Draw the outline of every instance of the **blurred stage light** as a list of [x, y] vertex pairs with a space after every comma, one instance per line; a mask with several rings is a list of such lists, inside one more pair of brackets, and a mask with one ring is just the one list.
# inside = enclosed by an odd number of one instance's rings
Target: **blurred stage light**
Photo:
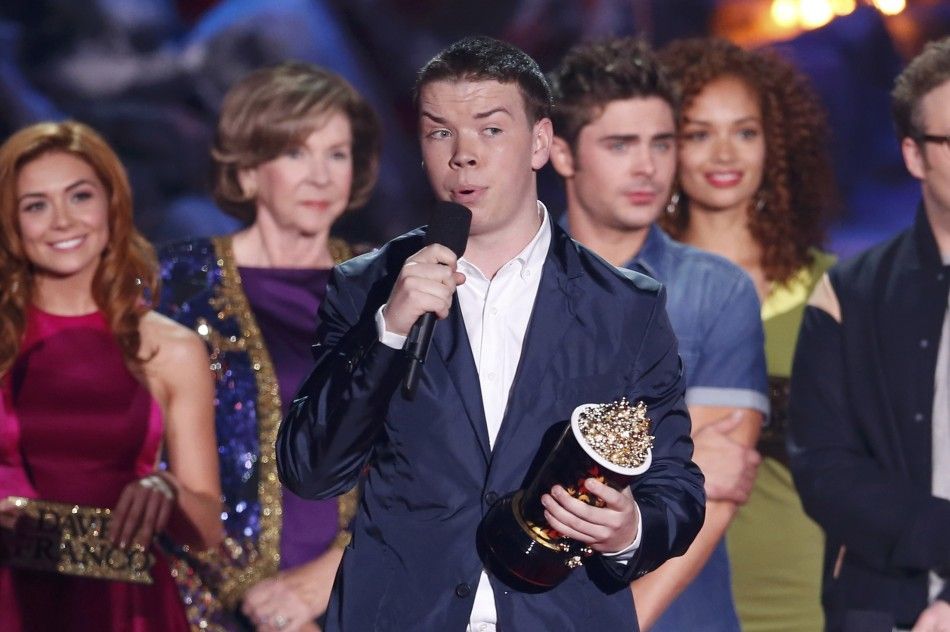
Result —
[[856, 0], [832, 0], [832, 7], [835, 14], [839, 16], [851, 14], [856, 8]]
[[835, 13], [830, 0], [801, 0], [800, 5], [800, 19], [802, 26], [808, 29], [813, 29], [825, 25], [835, 17]]
[[[718, 27], [721, 33], [748, 46], [753, 46], [794, 36], [801, 32], [822, 27], [836, 18], [850, 15], [860, 7], [872, 7], [886, 17], [901, 15], [910, 3], [906, 0], [736, 0], [723, 3], [728, 7], [755, 7], [742, 10], [724, 11]], [[897, 28], [898, 20], [887, 20], [890, 29]], [[933, 3], [946, 2], [950, 0], [929, 0]]]
[[872, 0], [872, 2], [879, 11], [885, 15], [896, 15], [902, 12], [906, 7], [906, 0]]
[[790, 28], [797, 25], [799, 18], [799, 8], [797, 0], [773, 0], [771, 8], [771, 15], [774, 22], [779, 26], [783, 28]]

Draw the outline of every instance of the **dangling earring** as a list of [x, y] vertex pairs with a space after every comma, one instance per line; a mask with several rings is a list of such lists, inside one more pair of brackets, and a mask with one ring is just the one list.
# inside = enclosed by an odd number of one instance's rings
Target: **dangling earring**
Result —
[[756, 193], [754, 207], [755, 212], [760, 213], [764, 210], [765, 206], [765, 196], [761, 189]]
[[675, 191], [672, 195], [668, 203], [665, 208], [666, 213], [671, 216], [676, 214], [679, 205], [680, 195], [679, 191]]

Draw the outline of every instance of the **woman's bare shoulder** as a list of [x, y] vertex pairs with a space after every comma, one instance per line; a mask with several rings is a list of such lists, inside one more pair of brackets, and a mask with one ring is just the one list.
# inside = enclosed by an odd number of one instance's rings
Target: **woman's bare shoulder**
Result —
[[146, 360], [150, 358], [161, 364], [202, 360], [206, 365], [208, 358], [206, 348], [200, 337], [192, 330], [151, 309], [143, 315], [140, 321], [139, 329], [141, 337], [141, 353]]

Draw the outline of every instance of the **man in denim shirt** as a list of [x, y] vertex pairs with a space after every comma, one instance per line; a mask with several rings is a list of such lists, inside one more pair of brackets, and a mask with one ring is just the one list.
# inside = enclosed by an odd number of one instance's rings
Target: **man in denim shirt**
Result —
[[686, 377], [686, 401], [693, 421], [694, 459], [706, 475], [707, 513], [704, 527], [685, 556], [674, 559], [632, 584], [641, 629], [738, 632], [739, 624], [732, 599], [729, 567], [723, 535], [738, 506], [747, 500], [760, 456], [753, 450], [763, 418], [769, 410], [760, 305], [752, 282], [740, 268], [719, 257], [676, 242], [653, 224], [667, 205], [677, 203], [671, 196], [676, 173], [676, 92], [647, 48], [635, 40], [623, 39], [572, 48], [552, 75], [555, 101], [552, 164], [565, 181], [568, 207], [562, 220], [575, 238], [614, 264], [646, 273], [668, 286], [667, 310], [678, 340]]

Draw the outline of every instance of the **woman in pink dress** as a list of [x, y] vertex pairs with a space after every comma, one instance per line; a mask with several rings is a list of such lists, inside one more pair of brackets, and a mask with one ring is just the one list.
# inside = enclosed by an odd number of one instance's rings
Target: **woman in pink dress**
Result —
[[[153, 541], [159, 533], [198, 549], [215, 546], [221, 537], [218, 469], [213, 430], [213, 382], [204, 345], [194, 333], [151, 310], [150, 299], [156, 295], [157, 267], [152, 249], [132, 226], [132, 199], [127, 177], [115, 154], [92, 129], [74, 122], [36, 124], [15, 134], [0, 147], [0, 485], [0, 523], [9, 529], [21, 516], [10, 496], [113, 509], [106, 536], [120, 552], [136, 551], [153, 554], [152, 585], [77, 576], [10, 565], [0, 558], [0, 630], [187, 630], [185, 612], [167, 563]], [[168, 469], [157, 469], [161, 451], [167, 456]]]

